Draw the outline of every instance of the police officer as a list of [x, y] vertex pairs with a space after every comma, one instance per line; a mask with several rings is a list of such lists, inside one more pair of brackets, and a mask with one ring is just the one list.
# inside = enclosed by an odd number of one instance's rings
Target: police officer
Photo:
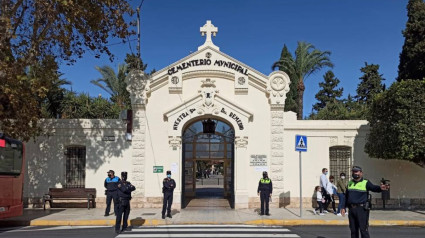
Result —
[[[118, 183], [117, 188], [118, 186], [119, 204], [119, 208], [118, 213], [116, 217], [115, 231], [118, 235], [121, 232], [126, 231], [128, 226], [128, 223], [127, 223], [130, 211], [131, 192], [135, 190], [135, 187], [128, 181], [127, 180], [127, 172], [121, 172], [122, 180]], [[121, 221], [123, 218], [123, 225], [121, 231], [120, 229]]]
[[358, 166], [354, 166], [352, 169], [352, 175], [353, 179], [349, 181], [346, 192], [346, 203], [344, 207], [341, 211], [341, 213], [344, 217], [347, 206], [350, 209], [348, 217], [349, 219], [349, 225], [351, 232], [351, 238], [359, 238], [359, 229], [362, 238], [369, 238], [368, 225], [370, 206], [370, 202], [368, 198], [369, 191], [376, 192], [382, 192], [382, 190], [387, 190], [387, 186], [385, 185], [378, 186], [373, 184], [369, 181], [363, 178], [362, 168]]
[[162, 190], [164, 195], [163, 198], [162, 218], [163, 219], [165, 219], [165, 213], [167, 210], [167, 217], [172, 218], [171, 213], [171, 208], [173, 200], [173, 192], [176, 186], [175, 180], [171, 178], [171, 171], [168, 171], [166, 172], [167, 176], [163, 181], [163, 186]]
[[263, 173], [263, 178], [260, 179], [258, 187], [257, 192], [260, 197], [261, 203], [261, 211], [260, 215], [264, 215], [270, 216], [269, 209], [269, 199], [272, 195], [273, 185], [272, 187], [272, 182], [269, 177], [268, 179], [268, 174], [265, 170]]
[[106, 189], [106, 208], [104, 217], [105, 216], [109, 216], [109, 215], [111, 204], [112, 199], [114, 203], [114, 211], [115, 215], [117, 214], [118, 210], [118, 196], [117, 187], [118, 183], [120, 180], [120, 178], [116, 176], [115, 175], [113, 170], [110, 170], [107, 172], [108, 176], [104, 182], [104, 186]]

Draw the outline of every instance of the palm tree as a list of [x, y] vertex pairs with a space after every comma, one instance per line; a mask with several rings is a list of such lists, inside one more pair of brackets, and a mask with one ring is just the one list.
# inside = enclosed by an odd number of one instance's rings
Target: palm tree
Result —
[[325, 67], [334, 67], [329, 57], [331, 53], [328, 51], [321, 51], [315, 48], [312, 44], [305, 42], [298, 42], [297, 48], [295, 52], [295, 58], [291, 57], [285, 57], [274, 63], [272, 67], [278, 67], [285, 72], [291, 77], [292, 76], [297, 82], [297, 90], [298, 94], [297, 101], [298, 106], [297, 119], [301, 120], [303, 117], [303, 95], [305, 90], [305, 86], [304, 81], [312, 74], [320, 70]]
[[116, 74], [113, 69], [109, 66], [105, 66], [101, 67], [96, 66], [96, 69], [103, 77], [95, 80], [91, 80], [91, 83], [101, 88], [107, 92], [111, 97], [111, 101], [115, 102], [119, 106], [121, 110], [130, 108], [131, 105], [129, 93], [126, 89], [127, 85], [125, 81], [126, 74], [127, 70], [127, 65], [118, 65], [118, 73]]

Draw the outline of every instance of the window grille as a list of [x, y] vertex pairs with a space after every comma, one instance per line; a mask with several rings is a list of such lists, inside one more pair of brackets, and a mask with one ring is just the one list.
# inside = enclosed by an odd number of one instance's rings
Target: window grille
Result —
[[339, 177], [340, 173], [344, 173], [348, 176], [350, 175], [351, 161], [351, 147], [341, 146], [337, 146], [329, 148], [330, 166], [329, 170], [330, 174], [337, 178]]
[[85, 188], [85, 178], [86, 156], [86, 148], [77, 146], [75, 147], [68, 147], [66, 150], [66, 181], [65, 188]]

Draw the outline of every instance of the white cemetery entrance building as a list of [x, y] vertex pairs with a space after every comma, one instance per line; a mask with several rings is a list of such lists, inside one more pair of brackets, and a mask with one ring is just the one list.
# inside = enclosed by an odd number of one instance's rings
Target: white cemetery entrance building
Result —
[[[179, 185], [175, 192], [176, 203], [183, 207], [190, 204], [192, 199], [206, 196], [227, 199], [229, 207], [248, 208], [250, 196], [255, 198], [257, 181], [263, 170], [272, 170], [271, 177], [274, 184], [276, 196], [283, 191], [283, 177], [277, 174], [282, 171], [283, 145], [283, 112], [285, 96], [289, 89], [289, 77], [283, 72], [275, 72], [267, 76], [221, 52], [212, 42], [211, 37], [219, 30], [208, 21], [201, 29], [201, 33], [206, 36], [206, 41], [196, 52], [155, 73], [147, 83], [138, 87], [131, 87], [138, 78], [137, 72], [130, 76], [129, 90], [133, 98], [134, 126], [133, 147], [139, 139], [145, 144], [139, 149], [133, 148], [134, 161], [144, 160], [139, 168], [147, 174], [155, 166], [163, 166], [164, 170], [170, 170]], [[148, 198], [160, 197], [159, 190], [163, 176], [150, 175], [145, 183], [144, 195]], [[262, 163], [256, 162], [255, 166], [250, 166], [250, 156], [261, 157]], [[156, 188], [147, 185], [154, 184]]]
[[[322, 168], [328, 168], [331, 175], [337, 176], [342, 172], [350, 174], [350, 168], [355, 164], [363, 167], [365, 176], [377, 184], [382, 177], [392, 180], [392, 197], [394, 206], [401, 205], [401, 201], [412, 206], [424, 203], [425, 191], [418, 189], [425, 178], [422, 168], [404, 161], [386, 161], [369, 158], [364, 152], [365, 139], [368, 131], [367, 121], [319, 121], [297, 120], [294, 112], [284, 112], [286, 94], [289, 90], [290, 80], [286, 73], [279, 71], [266, 75], [220, 51], [219, 47], [213, 44], [212, 39], [218, 32], [218, 28], [209, 21], [199, 29], [206, 40], [195, 52], [148, 77], [140, 71], [134, 71], [126, 78], [132, 102], [132, 119], [120, 120], [45, 120], [41, 122], [45, 131], [44, 135], [27, 144], [28, 175], [26, 179], [24, 195], [29, 206], [39, 204], [41, 197], [52, 187], [76, 187], [97, 188], [97, 207], [105, 206], [103, 182], [109, 169], [113, 169], [119, 177], [122, 171], [128, 171], [130, 180], [136, 187], [132, 202], [133, 207], [162, 207], [162, 181], [167, 170], [171, 170], [177, 186], [174, 192], [173, 210], [191, 206], [223, 206], [237, 209], [259, 207], [257, 187], [263, 171], [267, 171], [273, 183], [272, 207], [299, 207], [299, 172], [298, 154], [295, 150], [295, 134], [308, 135], [308, 151], [303, 154], [303, 205], [310, 208], [314, 203], [314, 187], [318, 185]], [[129, 125], [131, 136], [125, 134]]]

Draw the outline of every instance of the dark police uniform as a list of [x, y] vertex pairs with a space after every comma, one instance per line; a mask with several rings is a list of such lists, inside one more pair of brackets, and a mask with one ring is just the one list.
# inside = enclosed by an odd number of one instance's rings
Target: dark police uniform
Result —
[[267, 173], [266, 172], [262, 174], [266, 176], [260, 179], [257, 191], [257, 193], [260, 193], [261, 207], [261, 211], [260, 215], [265, 215], [263, 214], [269, 215], [269, 202], [270, 194], [272, 194], [273, 187], [272, 185], [272, 181], [267, 177]]
[[[117, 214], [118, 208], [118, 199], [117, 184], [119, 183], [120, 179], [119, 177], [115, 176], [113, 178], [107, 177], [104, 182], [104, 186], [106, 189], [106, 205], [105, 216], [109, 216], [111, 204], [112, 199], [114, 203], [114, 213]], [[112, 171], [110, 169], [110, 171], [108, 173]]]
[[[170, 177], [166, 177], [163, 181], [163, 186], [162, 190], [164, 195], [163, 198], [162, 218], [163, 219], [165, 219], [165, 213], [167, 210], [167, 217], [172, 218], [171, 213], [171, 208], [173, 200], [173, 192], [176, 186], [175, 180]], [[170, 174], [171, 176], [171, 171], [167, 171], [167, 175]]]
[[382, 190], [380, 186], [374, 185], [369, 181], [363, 178], [358, 181], [353, 180], [349, 181], [346, 192], [346, 203], [345, 207], [349, 207], [349, 216], [348, 214], [349, 221], [349, 225], [351, 232], [351, 238], [359, 238], [359, 229], [362, 238], [369, 238], [368, 226], [369, 214], [369, 209], [367, 209], [366, 204], [368, 197], [369, 191], [376, 192], [381, 192]]
[[116, 217], [116, 219], [115, 229], [116, 233], [120, 233], [120, 229], [121, 221], [123, 218], [123, 224], [121, 232], [122, 231], [124, 231], [128, 226], [128, 219], [130, 211], [131, 192], [135, 190], [135, 187], [128, 181], [126, 181], [126, 179], [127, 175], [125, 171], [125, 175], [126, 176], [122, 175], [123, 180], [118, 183], [119, 206], [118, 213]]

